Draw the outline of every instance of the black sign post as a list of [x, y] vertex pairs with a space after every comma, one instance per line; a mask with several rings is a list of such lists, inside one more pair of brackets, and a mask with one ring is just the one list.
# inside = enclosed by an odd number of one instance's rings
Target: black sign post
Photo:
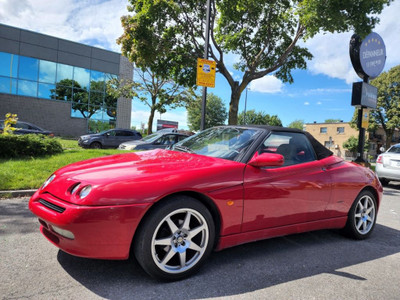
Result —
[[353, 67], [360, 78], [364, 80], [361, 82], [353, 83], [352, 98], [352, 105], [360, 107], [358, 111], [358, 121], [357, 123], [359, 131], [358, 148], [358, 152], [356, 162], [365, 163], [363, 156], [365, 140], [365, 130], [362, 125], [363, 108], [369, 108], [376, 109], [377, 101], [377, 88], [368, 84], [369, 80], [377, 77], [382, 71], [384, 67], [386, 59], [386, 49], [382, 38], [375, 32], [369, 34], [363, 41], [359, 35], [355, 34], [351, 37], [350, 44], [350, 56]]

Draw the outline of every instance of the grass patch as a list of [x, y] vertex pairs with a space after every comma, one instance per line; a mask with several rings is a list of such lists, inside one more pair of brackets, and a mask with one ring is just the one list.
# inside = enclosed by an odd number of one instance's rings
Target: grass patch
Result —
[[63, 146], [64, 152], [60, 154], [37, 158], [9, 159], [4, 159], [0, 160], [0, 190], [38, 189], [47, 178], [56, 170], [68, 164], [75, 162], [97, 157], [127, 152], [114, 149], [83, 149], [78, 146], [76, 140], [70, 140], [58, 139]]

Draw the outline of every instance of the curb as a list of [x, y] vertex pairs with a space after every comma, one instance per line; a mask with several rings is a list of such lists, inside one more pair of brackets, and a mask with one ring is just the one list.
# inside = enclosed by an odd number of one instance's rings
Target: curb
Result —
[[36, 191], [36, 189], [32, 190], [14, 190], [4, 191], [0, 191], [0, 199], [14, 198], [21, 197], [29, 197], [33, 195]]

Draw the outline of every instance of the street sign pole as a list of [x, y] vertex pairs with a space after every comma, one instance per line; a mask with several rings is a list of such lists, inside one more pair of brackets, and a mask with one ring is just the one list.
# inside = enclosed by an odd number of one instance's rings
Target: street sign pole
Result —
[[[207, 4], [206, 25], [205, 42], [204, 59], [208, 59], [209, 38], [210, 34], [210, 16], [211, 4], [211, 0], [207, 0]], [[201, 123], [200, 130], [204, 130], [205, 128], [206, 107], [207, 89], [207, 87], [203, 87], [202, 100], [202, 104]]]

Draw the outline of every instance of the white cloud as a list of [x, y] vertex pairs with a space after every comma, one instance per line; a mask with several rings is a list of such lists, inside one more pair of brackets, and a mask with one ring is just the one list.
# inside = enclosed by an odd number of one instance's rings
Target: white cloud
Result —
[[[332, 34], [318, 34], [312, 39], [306, 42], [305, 45], [315, 57], [308, 63], [308, 69], [314, 74], [323, 74], [333, 78], [343, 79], [348, 83], [356, 81], [360, 81], [360, 79], [356, 74], [351, 64], [349, 53], [349, 44], [352, 32]], [[400, 36], [396, 30], [399, 26], [398, 12], [400, 11], [400, 0], [395, 0], [390, 6], [385, 8], [379, 17], [381, 21], [373, 31], [378, 33], [382, 37], [385, 42], [387, 53], [387, 58], [385, 71], [396, 65], [400, 64], [400, 47], [397, 46], [400, 44]]]
[[268, 75], [259, 79], [252, 81], [249, 86], [251, 91], [263, 93], [277, 93], [282, 92], [283, 86], [284, 86], [281, 80], [272, 75]]
[[308, 102], [304, 102], [304, 106], [305, 105], [307, 106], [311, 104]]
[[93, 1], [82, 1], [60, 0], [55, 1], [41, 0], [2, 0], [0, 8], [0, 17], [1, 23], [74, 41], [98, 46], [110, 50], [119, 52], [121, 47], [116, 44], [116, 40], [123, 32], [120, 20], [120, 16], [128, 14], [126, 8], [127, 2], [118, 0], [101, 1], [97, 0]]

